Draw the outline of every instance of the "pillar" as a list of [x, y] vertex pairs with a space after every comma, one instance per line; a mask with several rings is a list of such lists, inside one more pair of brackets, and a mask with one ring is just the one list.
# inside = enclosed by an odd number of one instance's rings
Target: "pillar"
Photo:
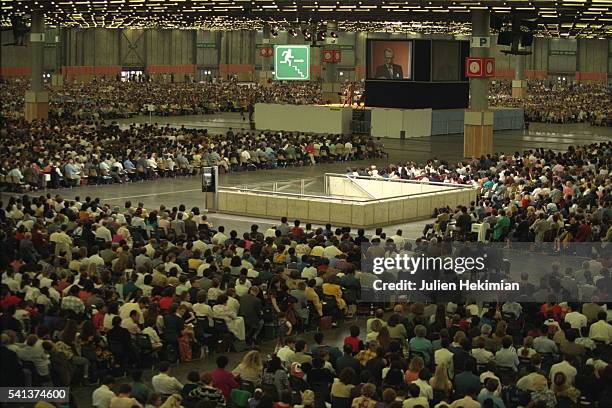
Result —
[[525, 75], [526, 59], [525, 55], [515, 55], [515, 77], [512, 83], [512, 97], [519, 99], [526, 97], [527, 83], [525, 79]]
[[25, 95], [25, 119], [29, 121], [36, 120], [46, 120], [48, 117], [49, 103], [48, 92], [44, 90], [43, 85], [44, 44], [44, 15], [42, 11], [33, 11], [31, 15], [30, 51], [31, 53], [31, 75], [30, 88]]
[[[469, 108], [465, 111], [464, 122], [464, 157], [477, 157], [484, 155], [493, 153], [493, 112], [488, 110], [488, 94], [489, 78], [470, 78], [470, 99]], [[487, 10], [473, 10], [471, 15], [472, 19], [472, 37], [490, 37], [489, 24], [490, 12]], [[488, 57], [489, 53], [489, 47], [472, 47], [469, 54], [473, 57]]]
[[[339, 93], [341, 89], [337, 66], [338, 64], [333, 62], [329, 63], [325, 62], [321, 62], [323, 70], [323, 79], [322, 92], [324, 100], [334, 103], [340, 103], [340, 97]], [[339, 50], [338, 42], [331, 42], [331, 32], [337, 32], [337, 21], [328, 21], [326, 29], [326, 38], [325, 43], [322, 48], [321, 57], [322, 58], [325, 51], [332, 51]], [[313, 35], [317, 35], [316, 31]]]
[[[270, 66], [272, 62], [271, 57], [262, 57], [262, 65], [261, 72], [259, 78], [259, 82], [262, 84], [267, 84], [268, 79], [272, 78], [272, 71], [270, 71]], [[262, 38], [262, 42], [264, 47], [273, 47], [273, 44], [271, 44], [271, 27], [267, 24], [263, 26]]]

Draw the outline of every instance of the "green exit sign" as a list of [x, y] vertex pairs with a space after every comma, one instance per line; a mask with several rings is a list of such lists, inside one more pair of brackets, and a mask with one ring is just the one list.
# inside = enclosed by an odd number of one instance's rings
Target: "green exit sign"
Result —
[[275, 80], [301, 80], [306, 81], [310, 79], [310, 45], [274, 45], [274, 76]]

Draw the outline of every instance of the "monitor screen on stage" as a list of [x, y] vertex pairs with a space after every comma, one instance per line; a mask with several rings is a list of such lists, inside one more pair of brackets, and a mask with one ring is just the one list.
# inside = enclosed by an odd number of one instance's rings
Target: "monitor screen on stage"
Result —
[[412, 77], [412, 48], [413, 42], [409, 40], [369, 40], [367, 43], [368, 62], [367, 60], [367, 79], [392, 80], [410, 80]]

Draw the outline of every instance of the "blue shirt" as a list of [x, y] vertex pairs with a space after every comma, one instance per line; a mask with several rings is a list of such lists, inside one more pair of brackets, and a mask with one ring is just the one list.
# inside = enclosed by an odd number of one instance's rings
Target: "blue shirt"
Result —
[[480, 393], [477, 398], [478, 402], [480, 402], [480, 404], [484, 406], [484, 402], [488, 399], [494, 400], [493, 401], [495, 408], [505, 408], [505, 405], [502, 399], [486, 389], [482, 389]]
[[135, 167], [131, 160], [128, 159], [124, 161], [123, 166], [125, 170], [135, 169]]

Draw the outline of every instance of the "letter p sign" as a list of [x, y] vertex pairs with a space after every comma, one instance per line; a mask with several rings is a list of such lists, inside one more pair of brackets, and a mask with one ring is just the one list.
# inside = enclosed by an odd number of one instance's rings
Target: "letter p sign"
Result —
[[490, 46], [490, 37], [471, 37], [471, 44], [470, 44], [472, 48], [489, 48]]

